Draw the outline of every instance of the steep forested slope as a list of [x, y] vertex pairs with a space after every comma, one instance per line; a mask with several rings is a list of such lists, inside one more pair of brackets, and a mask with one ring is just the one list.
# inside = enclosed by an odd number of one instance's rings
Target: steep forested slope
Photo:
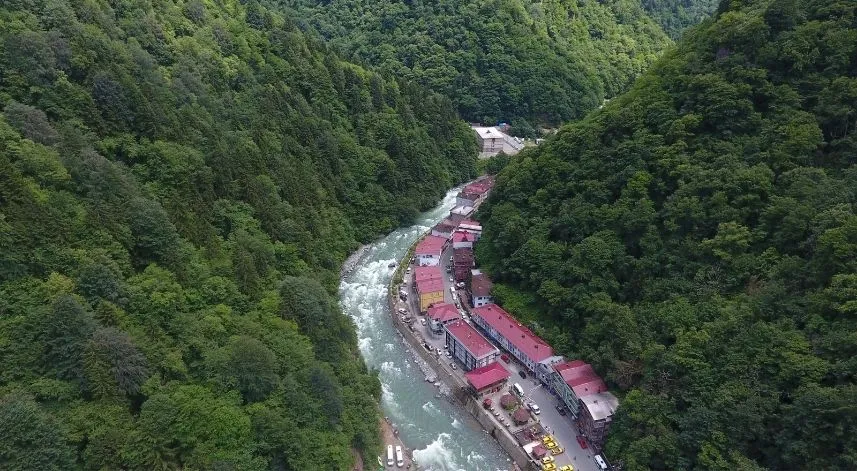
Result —
[[715, 21], [695, 30], [636, 83], [632, 90], [535, 150], [523, 153], [499, 174], [496, 190], [481, 214], [486, 233], [477, 254], [501, 284], [497, 292], [568, 353], [591, 361], [624, 397], [606, 452], [627, 469], [854, 469], [857, 458], [857, 211], [857, 3], [844, 0], [738, 0], [723, 3]]
[[450, 185], [474, 174], [476, 142], [447, 99], [344, 62], [299, 32], [278, 11], [234, 2], [169, 1], [33, 0], [0, 5], [0, 383], [0, 468], [5, 470], [150, 469], [350, 469], [352, 447], [372, 458], [378, 450], [377, 403], [381, 386], [359, 357], [353, 325], [339, 311], [333, 296], [340, 262], [358, 243], [397, 226], [437, 200]]
[[720, 0], [643, 0], [642, 4], [647, 13], [660, 24], [667, 34], [674, 39], [678, 38], [687, 27], [694, 25], [711, 16], [720, 4]]
[[[579, 117], [627, 88], [631, 82], [669, 42], [662, 30], [647, 16], [636, 0], [615, 0], [610, 2], [553, 0], [535, 2], [528, 0], [431, 1], [365, 0], [335, 0], [328, 2], [313, 0], [277, 0], [295, 7], [299, 16], [348, 57], [374, 65], [397, 76], [410, 78], [452, 98], [460, 113], [467, 119], [487, 122], [527, 120], [532, 124], [564, 122]], [[525, 128], [527, 123], [515, 123]]]

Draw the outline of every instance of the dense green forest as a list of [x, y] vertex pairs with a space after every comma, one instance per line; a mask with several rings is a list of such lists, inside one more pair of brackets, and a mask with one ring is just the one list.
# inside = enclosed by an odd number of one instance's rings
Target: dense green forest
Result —
[[720, 0], [642, 0], [643, 7], [652, 18], [657, 21], [671, 38], [677, 39], [687, 27], [694, 25], [711, 16], [718, 7]]
[[627, 470], [752, 470], [841, 470], [857, 468], [857, 151], [857, 3], [850, 0], [735, 0], [722, 3], [715, 19], [687, 32], [677, 47], [666, 54], [628, 92], [580, 122], [568, 126], [541, 147], [521, 153], [499, 174], [496, 189], [479, 215], [486, 229], [476, 255], [499, 283], [495, 294], [563, 352], [590, 361], [622, 397], [605, 452]]
[[383, 71], [418, 82], [451, 98], [461, 114], [468, 120], [495, 123], [499, 120], [510, 122], [525, 133], [532, 127], [543, 123], [556, 124], [578, 118], [628, 88], [630, 84], [670, 42], [662, 29], [646, 15], [638, 0], [546, 0], [538, 2], [527, 0], [442, 0], [438, 1], [360, 0], [269, 0], [291, 5], [302, 20], [348, 58], [375, 66]]
[[351, 469], [354, 450], [373, 460], [379, 449], [378, 427], [380, 383], [359, 357], [353, 324], [339, 311], [334, 295], [340, 263], [359, 243], [411, 220], [418, 211], [433, 205], [446, 189], [475, 174], [475, 140], [446, 97], [345, 62], [299, 31], [284, 13], [253, 3], [168, 0], [14, 0], [0, 5], [0, 368], [0, 468], [4, 470], [150, 470], [154, 469], [285, 470]]

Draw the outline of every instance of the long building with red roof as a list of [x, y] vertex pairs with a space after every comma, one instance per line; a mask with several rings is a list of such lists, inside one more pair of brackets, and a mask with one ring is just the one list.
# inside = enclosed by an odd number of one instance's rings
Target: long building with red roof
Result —
[[494, 340], [532, 371], [535, 371], [536, 364], [549, 357], [554, 356], [551, 346], [520, 323], [511, 315], [495, 304], [488, 304], [484, 306], [471, 309], [471, 314], [475, 323], [479, 326]]
[[462, 320], [458, 320], [445, 325], [444, 329], [446, 333], [445, 337], [450, 353], [464, 365], [464, 370], [469, 371], [487, 365], [497, 359], [500, 354], [499, 350], [492, 344], [480, 333], [468, 323]]
[[414, 270], [414, 282], [417, 283], [428, 280], [437, 279], [442, 279], [443, 275], [440, 270], [440, 266], [417, 266]]

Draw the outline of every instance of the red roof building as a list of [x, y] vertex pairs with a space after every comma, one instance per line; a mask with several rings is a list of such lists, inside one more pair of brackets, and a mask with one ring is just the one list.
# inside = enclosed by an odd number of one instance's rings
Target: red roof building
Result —
[[429, 266], [421, 267], [417, 266], [419, 267], [415, 267], [414, 274], [414, 282], [417, 283], [428, 280], [437, 279], [442, 279], [443, 276], [439, 267], [440, 266]]
[[607, 391], [606, 385], [589, 364], [579, 360], [575, 360], [553, 365], [554, 374], [550, 385], [554, 391], [562, 400], [576, 418], [580, 410], [579, 399], [588, 395], [602, 393]]
[[511, 315], [495, 304], [488, 304], [481, 307], [476, 307], [471, 310], [474, 322], [487, 332], [489, 337], [498, 343], [532, 371], [534, 371], [537, 363], [553, 355], [553, 350], [546, 342], [534, 334], [527, 328], [521, 324]]
[[462, 320], [451, 322], [444, 326], [446, 334], [446, 343], [449, 347], [450, 353], [464, 365], [464, 370], [469, 371], [487, 365], [492, 362], [494, 362], [499, 355], [499, 350], [490, 343], [487, 339], [468, 323]]
[[492, 393], [501, 390], [504, 386], [507, 380], [511, 375], [509, 371], [499, 363], [495, 361], [485, 366], [474, 369], [464, 375], [466, 379], [473, 390], [479, 396]]
[[469, 281], [471, 270], [474, 265], [474, 256], [472, 248], [459, 248], [457, 249], [453, 248], [453, 272], [455, 280], [459, 282], [464, 282]]
[[436, 292], [440, 291], [441, 293], [444, 289], [443, 280], [438, 278], [439, 279], [429, 279], [417, 282], [416, 283], [416, 289], [418, 294], [423, 294]]
[[475, 241], [475, 235], [465, 231], [460, 231], [456, 230], [452, 235], [452, 243], [454, 249], [459, 248], [472, 248]]
[[429, 307], [427, 311], [427, 315], [430, 320], [430, 326], [433, 332], [437, 334], [443, 332], [443, 326], [453, 321], [461, 319], [461, 316], [456, 306], [449, 303], [436, 303]]
[[448, 240], [446, 238], [437, 236], [429, 235], [417, 244], [414, 255], [417, 261], [417, 266], [436, 266], [440, 264], [440, 258]]

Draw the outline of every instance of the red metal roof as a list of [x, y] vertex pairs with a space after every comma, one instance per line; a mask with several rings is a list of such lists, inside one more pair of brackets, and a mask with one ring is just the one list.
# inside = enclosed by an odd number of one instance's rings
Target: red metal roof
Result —
[[416, 246], [415, 255], [439, 255], [442, 253], [443, 247], [446, 243], [448, 239], [441, 237], [428, 235]]
[[474, 358], [481, 358], [497, 350], [491, 343], [469, 324], [461, 320], [451, 322], [445, 326], [446, 330], [461, 344], [469, 351]]
[[468, 185], [461, 191], [464, 193], [471, 193], [479, 195], [486, 192], [491, 189], [491, 185], [486, 182], [476, 182]]
[[471, 283], [471, 291], [472, 295], [479, 297], [489, 296], [492, 288], [492, 283], [488, 276], [484, 274], [473, 275]]
[[452, 234], [452, 239], [454, 243], [463, 242], [472, 242], [476, 238], [471, 234], [464, 231], [457, 231]]
[[416, 283], [417, 291], [420, 294], [442, 291], [444, 290], [443, 279], [429, 279], [427, 280], [423, 280]]
[[444, 323], [452, 320], [461, 318], [461, 315], [455, 305], [447, 303], [436, 303], [427, 309], [427, 315], [432, 319], [438, 322]]
[[425, 266], [423, 267], [415, 267], [414, 274], [414, 280], [418, 283], [422, 281], [433, 279], [442, 279], [442, 274], [440, 270], [439, 266]]
[[465, 373], [465, 377], [470, 384], [478, 391], [495, 384], [501, 381], [505, 380], [511, 376], [510, 372], [500, 364], [495, 361], [485, 366], [480, 367]]
[[514, 317], [495, 304], [488, 304], [484, 306], [472, 309], [472, 314], [477, 315], [496, 330], [521, 352], [536, 363], [541, 361], [553, 355], [552, 348], [543, 340], [534, 334], [527, 328], [519, 323]]
[[572, 388], [575, 394], [578, 398], [589, 395], [607, 391], [606, 385], [590, 365], [580, 360], [574, 360], [552, 366], [561, 376], [567, 385]]

